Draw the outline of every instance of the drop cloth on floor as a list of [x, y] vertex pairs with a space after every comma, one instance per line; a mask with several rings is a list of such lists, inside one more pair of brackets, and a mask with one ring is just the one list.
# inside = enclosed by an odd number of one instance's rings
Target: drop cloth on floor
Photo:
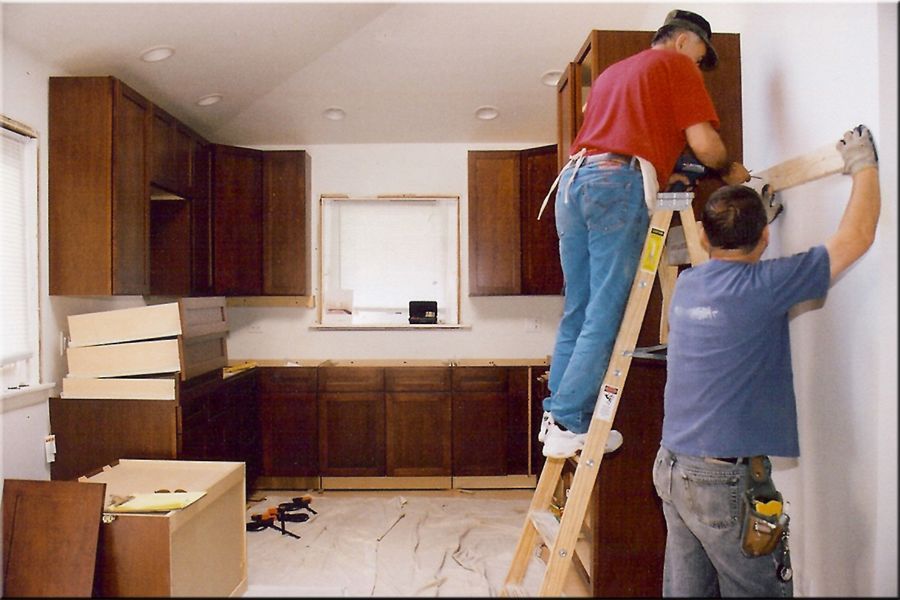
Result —
[[[312, 493], [311, 507], [318, 512], [303, 523], [286, 521], [286, 529], [302, 537], [296, 539], [271, 529], [247, 533], [248, 589], [244, 596], [468, 596], [497, 596], [505, 578], [522, 528], [530, 499], [524, 498], [506, 499], [463, 494], [440, 497], [397, 494], [366, 497], [348, 497], [339, 492]], [[264, 500], [250, 506], [246, 517], [291, 499], [291, 495], [268, 494]], [[532, 566], [525, 581], [526, 589], [537, 593], [542, 566]]]

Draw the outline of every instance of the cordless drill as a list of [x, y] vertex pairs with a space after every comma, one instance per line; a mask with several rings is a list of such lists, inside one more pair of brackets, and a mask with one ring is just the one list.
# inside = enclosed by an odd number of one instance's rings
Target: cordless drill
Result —
[[686, 185], [681, 181], [676, 181], [672, 183], [667, 187], [666, 191], [671, 192], [683, 192], [693, 188], [696, 184], [698, 180], [706, 174], [707, 169], [694, 155], [687, 146], [676, 162], [673, 174], [684, 175], [690, 182]]

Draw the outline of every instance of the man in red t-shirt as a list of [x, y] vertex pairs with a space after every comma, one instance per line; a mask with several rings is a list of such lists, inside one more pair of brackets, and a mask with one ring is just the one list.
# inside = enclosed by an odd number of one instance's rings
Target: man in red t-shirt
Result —
[[[672, 10], [652, 40], [650, 48], [607, 67], [593, 83], [585, 109], [584, 122], [570, 149], [571, 159], [561, 173], [554, 209], [565, 285], [565, 304], [551, 361], [549, 383], [550, 396], [543, 400], [544, 418], [539, 436], [545, 457], [570, 457], [583, 447], [602, 379], [618, 332], [648, 226], [647, 204], [668, 184], [678, 158], [687, 145], [699, 161], [731, 185], [750, 180], [744, 165], [730, 160], [718, 130], [719, 120], [700, 71], [714, 69], [718, 61], [709, 24], [702, 16], [685, 10]], [[607, 444], [609, 451], [615, 445], [616, 431]]]

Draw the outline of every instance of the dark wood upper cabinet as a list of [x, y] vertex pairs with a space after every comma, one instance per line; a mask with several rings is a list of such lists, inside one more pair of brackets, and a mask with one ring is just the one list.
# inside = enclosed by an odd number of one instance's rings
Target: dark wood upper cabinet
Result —
[[150, 101], [113, 77], [51, 77], [49, 81], [49, 198], [48, 207], [50, 291], [51, 295], [81, 295], [144, 294], [149, 292], [149, 193], [146, 172], [145, 138], [150, 110]]
[[192, 147], [193, 153], [191, 176], [191, 295], [214, 295], [214, 278], [212, 204], [210, 185], [211, 181], [211, 145], [202, 140], [196, 140]]
[[309, 173], [311, 157], [304, 151], [265, 151], [263, 155], [263, 250], [263, 295], [307, 295], [309, 291], [309, 255], [307, 201], [311, 194]]
[[157, 106], [152, 106], [151, 113], [149, 142], [149, 177], [151, 185], [173, 194], [179, 193], [177, 170], [178, 172], [176, 140], [176, 119]]
[[214, 289], [217, 295], [261, 295], [262, 289], [262, 152], [258, 150], [217, 144], [212, 144], [212, 172], [211, 181], [213, 204]]
[[537, 215], [542, 201], [556, 176], [557, 145], [551, 145], [522, 151], [470, 151], [468, 159], [469, 271], [469, 296], [515, 295], [559, 295], [562, 286], [552, 202], [538, 222]]

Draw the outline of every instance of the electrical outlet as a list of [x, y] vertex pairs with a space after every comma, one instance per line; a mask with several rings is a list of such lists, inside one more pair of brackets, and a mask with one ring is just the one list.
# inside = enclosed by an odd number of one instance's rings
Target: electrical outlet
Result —
[[253, 323], [255, 324], [250, 325], [248, 329], [248, 332], [254, 334], [261, 334], [262, 330], [261, 325], [257, 324]]
[[538, 332], [541, 328], [541, 324], [539, 319], [535, 318], [530, 318], [525, 320], [525, 332]]
[[63, 331], [59, 331], [59, 356], [64, 356], [67, 346], [68, 340], [66, 335]]

